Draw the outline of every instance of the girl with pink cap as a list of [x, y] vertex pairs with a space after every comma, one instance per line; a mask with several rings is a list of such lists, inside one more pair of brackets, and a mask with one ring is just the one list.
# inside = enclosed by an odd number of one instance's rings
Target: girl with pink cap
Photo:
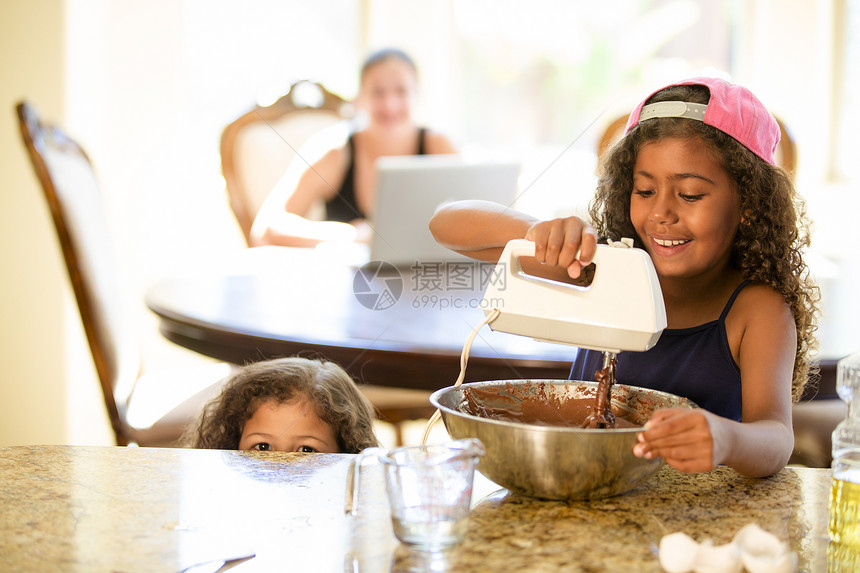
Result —
[[[713, 78], [696, 78], [668, 86], [647, 97], [631, 114], [624, 137], [611, 149], [602, 162], [596, 194], [589, 207], [590, 222], [573, 216], [545, 221], [487, 202], [459, 202], [440, 210], [429, 225], [437, 241], [456, 251], [486, 261], [496, 261], [509, 239], [527, 237], [536, 243], [536, 259], [548, 267], [562, 267], [570, 277], [577, 278], [593, 257], [598, 239], [616, 241], [628, 236], [651, 256], [661, 284], [668, 324], [654, 348], [642, 353], [626, 352], [618, 354], [617, 382], [665, 391], [692, 399], [701, 408], [658, 410], [641, 432], [633, 454], [644, 458], [660, 457], [682, 472], [705, 472], [723, 463], [748, 476], [768, 476], [786, 465], [793, 448], [791, 409], [810, 377], [818, 294], [801, 255], [810, 242], [803, 204], [787, 172], [775, 165], [774, 156], [780, 133], [777, 122], [748, 89]], [[572, 379], [592, 379], [602, 363], [597, 351], [579, 350], [571, 374]]]

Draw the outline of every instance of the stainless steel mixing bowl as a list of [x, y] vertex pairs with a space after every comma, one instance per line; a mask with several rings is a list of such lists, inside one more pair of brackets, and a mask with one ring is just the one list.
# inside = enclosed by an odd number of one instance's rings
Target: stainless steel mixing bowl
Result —
[[[657, 471], [664, 462], [659, 458], [648, 460], [635, 457], [632, 452], [639, 428], [607, 429], [587, 429], [508, 422], [464, 413], [465, 393], [466, 388], [496, 388], [526, 399], [536, 396], [540, 388], [563, 402], [568, 399], [594, 397], [598, 383], [593, 382], [558, 380], [501, 380], [470, 383], [441, 389], [432, 394], [430, 400], [440, 411], [447, 430], [453, 439], [476, 437], [485, 445], [486, 453], [476, 468], [494, 482], [514, 492], [532, 497], [559, 500], [594, 499], [621, 494], [637, 487]], [[696, 407], [690, 400], [655, 390], [615, 384], [612, 393], [612, 411], [638, 424], [644, 424], [655, 409], [667, 407]]]

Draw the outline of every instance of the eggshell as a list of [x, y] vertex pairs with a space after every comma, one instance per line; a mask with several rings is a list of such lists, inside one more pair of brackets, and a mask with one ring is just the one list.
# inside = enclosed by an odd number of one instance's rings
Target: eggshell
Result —
[[779, 541], [777, 537], [766, 531], [754, 523], [750, 523], [739, 530], [734, 536], [733, 541], [743, 550], [758, 554], [774, 554], [779, 552], [785, 548], [785, 544]]
[[707, 542], [700, 545], [699, 549], [696, 554], [693, 569], [695, 573], [740, 573], [742, 569], [742, 564], [739, 551], [736, 544], [730, 543], [718, 546], [714, 546]]
[[790, 551], [787, 543], [781, 541], [775, 536], [764, 530], [756, 524], [752, 523], [742, 528], [735, 536], [733, 541], [739, 548], [743, 565], [749, 573], [789, 573], [795, 570], [797, 559], [796, 555]]
[[746, 553], [742, 553], [741, 558], [743, 565], [748, 573], [791, 573], [795, 571], [797, 566], [797, 555], [793, 552], [789, 552], [776, 557], [768, 556], [757, 556]]
[[659, 562], [666, 573], [739, 573], [744, 569], [749, 573], [793, 573], [797, 566], [797, 555], [790, 551], [789, 545], [752, 522], [739, 530], [729, 544], [715, 546], [708, 540], [700, 544], [684, 532], [678, 532], [667, 535], [661, 539], [659, 547]]
[[659, 560], [662, 567], [667, 573], [687, 573], [692, 571], [695, 558], [700, 545], [688, 535], [682, 532], [676, 532], [662, 537], [659, 546]]

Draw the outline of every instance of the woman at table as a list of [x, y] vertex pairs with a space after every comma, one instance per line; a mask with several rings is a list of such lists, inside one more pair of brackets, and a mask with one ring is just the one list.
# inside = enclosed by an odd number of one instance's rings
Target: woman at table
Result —
[[[373, 211], [376, 177], [374, 164], [378, 157], [396, 155], [447, 154], [457, 152], [445, 135], [417, 126], [412, 117], [413, 106], [417, 95], [417, 72], [414, 62], [403, 51], [388, 48], [372, 53], [361, 68], [359, 93], [356, 102], [357, 109], [366, 115], [367, 125], [351, 133], [346, 141], [330, 149], [303, 171], [296, 182], [290, 168], [263, 204], [252, 227], [251, 242], [252, 246], [272, 245], [312, 247], [323, 241], [336, 240], [368, 241], [371, 232], [365, 221]], [[317, 221], [307, 218], [318, 202], [324, 202], [326, 210], [325, 220]]]

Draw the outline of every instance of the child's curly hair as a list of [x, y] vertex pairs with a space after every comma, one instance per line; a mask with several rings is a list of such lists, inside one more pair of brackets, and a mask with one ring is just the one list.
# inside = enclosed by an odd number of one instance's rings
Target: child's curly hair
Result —
[[289, 357], [253, 363], [245, 366], [227, 382], [219, 395], [205, 406], [196, 425], [188, 429], [182, 441], [187, 446], [206, 449], [238, 449], [244, 425], [262, 403], [272, 401], [282, 404], [304, 396], [314, 405], [317, 416], [331, 427], [337, 439], [340, 453], [358, 453], [365, 448], [379, 445], [373, 430], [374, 408], [359, 390], [356, 384], [340, 366], [332, 362], [298, 357]]
[[[633, 128], [611, 149], [602, 162], [597, 192], [589, 207], [590, 217], [600, 236], [614, 240], [633, 236], [637, 247], [645, 248], [630, 219], [630, 204], [633, 185], [633, 169], [638, 152], [645, 144], [665, 138], [698, 138], [710, 148], [714, 157], [736, 182], [740, 198], [741, 223], [734, 241], [731, 263], [746, 279], [767, 285], [783, 295], [791, 308], [796, 323], [797, 343], [792, 386], [792, 397], [795, 402], [799, 400], [808, 381], [816, 376], [816, 370], [810, 361], [810, 355], [818, 345], [814, 336], [820, 295], [801, 253], [810, 244], [809, 227], [803, 200], [798, 196], [791, 178], [782, 168], [768, 164], [730, 136], [702, 122], [681, 118], [660, 118], [644, 122]], [[708, 104], [710, 94], [707, 87], [700, 85], [670, 86], [654, 94], [645, 104], [661, 101], [681, 101]]]

